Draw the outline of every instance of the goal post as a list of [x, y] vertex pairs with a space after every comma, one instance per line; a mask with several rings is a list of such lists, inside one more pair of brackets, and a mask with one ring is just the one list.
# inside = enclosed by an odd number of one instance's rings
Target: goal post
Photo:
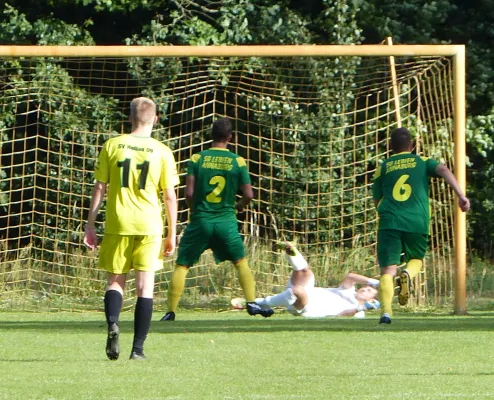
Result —
[[[465, 100], [466, 96], [465, 81], [465, 67], [466, 63], [464, 46], [455, 46], [455, 53], [453, 56], [454, 69], [453, 70], [454, 94], [454, 112], [455, 110], [454, 125], [455, 161], [454, 171], [459, 184], [463, 191], [466, 193], [466, 141], [465, 137], [466, 115], [466, 109]], [[466, 226], [466, 215], [457, 207], [455, 207], [455, 228], [454, 232], [456, 244], [455, 249], [456, 270], [455, 289], [455, 314], [461, 315], [467, 313], [466, 298], [466, 245], [467, 241]]]
[[[0, 176], [0, 281], [6, 289], [0, 297], [0, 302], [32, 309], [32, 299], [53, 309], [96, 308], [89, 298], [102, 290], [104, 277], [96, 267], [95, 256], [82, 247], [82, 229], [87, 211], [95, 159], [102, 143], [113, 135], [127, 132], [128, 99], [143, 94], [157, 99], [161, 114], [155, 137], [172, 147], [182, 176], [180, 189], [180, 228], [186, 225], [187, 217], [183, 194], [185, 164], [192, 153], [202, 150], [214, 117], [231, 117], [238, 135], [233, 148], [247, 159], [257, 197], [240, 222], [260, 295], [281, 289], [290, 271], [270, 245], [272, 239], [298, 240], [322, 285], [333, 283], [350, 269], [376, 276], [375, 243], [376, 213], [370, 197], [371, 177], [377, 163], [389, 155], [387, 137], [396, 124], [394, 109], [397, 105], [402, 113], [402, 125], [411, 128], [422, 154], [438, 158], [453, 168], [461, 188], [466, 189], [465, 128], [465, 48], [461, 45], [256, 45], [248, 46], [0, 46], [0, 99], [2, 150], [2, 172]], [[415, 304], [429, 301], [440, 305], [444, 298], [454, 297], [454, 313], [466, 314], [466, 218], [455, 204], [452, 191], [437, 181], [432, 186], [432, 248], [425, 261], [428, 266], [417, 282]], [[216, 267], [208, 253], [190, 273], [183, 304], [193, 306], [214, 303], [239, 294], [232, 267]], [[173, 260], [167, 260], [165, 270], [157, 275], [157, 298], [164, 301]], [[388, 57], [395, 57], [396, 77], [390, 78]]]

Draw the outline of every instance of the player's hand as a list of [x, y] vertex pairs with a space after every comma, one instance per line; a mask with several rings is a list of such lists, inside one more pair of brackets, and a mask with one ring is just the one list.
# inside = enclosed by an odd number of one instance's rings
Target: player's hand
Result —
[[238, 214], [239, 213], [240, 213], [244, 211], [244, 208], [240, 201], [235, 204], [235, 208]]
[[172, 256], [174, 254], [176, 246], [176, 237], [174, 236], [172, 237], [165, 237], [163, 240], [163, 246], [162, 244], [163, 251], [163, 255], [166, 257]]
[[98, 241], [96, 233], [94, 226], [86, 225], [85, 230], [84, 238], [83, 241], [86, 246], [90, 249], [93, 250], [97, 247], [98, 243]]
[[464, 196], [460, 196], [458, 200], [458, 203], [461, 210], [465, 212], [469, 211], [470, 207], [470, 202], [468, 198]]

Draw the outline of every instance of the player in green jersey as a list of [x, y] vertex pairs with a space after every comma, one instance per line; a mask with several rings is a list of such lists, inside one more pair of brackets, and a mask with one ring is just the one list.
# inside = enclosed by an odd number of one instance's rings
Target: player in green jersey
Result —
[[430, 177], [442, 177], [452, 188], [458, 197], [458, 203], [461, 210], [467, 212], [470, 207], [470, 203], [460, 187], [454, 175], [445, 165], [431, 159], [412, 154], [413, 145], [410, 133], [406, 128], [398, 128], [391, 133], [390, 146], [394, 154], [382, 163], [377, 169], [373, 179], [373, 196], [379, 216], [379, 222], [377, 244], [377, 254], [381, 272], [379, 288], [379, 300], [381, 304], [381, 313], [380, 324], [391, 324], [392, 308], [392, 301], [395, 283], [395, 277], [402, 252], [404, 251], [406, 266], [399, 276], [400, 292], [398, 296], [399, 304], [406, 305], [410, 293], [411, 279], [418, 275], [422, 268], [430, 231], [429, 183]]
[[[104, 300], [105, 311], [108, 327], [106, 354], [111, 361], [119, 358], [119, 320], [127, 274], [133, 268], [135, 273], [137, 300], [135, 312], [133, 345], [130, 358], [134, 360], [144, 360], [143, 345], [148, 333], [152, 316], [154, 281], [155, 270], [163, 268], [163, 256], [173, 255], [176, 245], [177, 200], [174, 186], [179, 183], [174, 156], [170, 149], [160, 142], [150, 137], [153, 126], [157, 122], [156, 105], [152, 100], [140, 96], [131, 102], [131, 113], [132, 133], [109, 139], [104, 145], [99, 155], [95, 173], [96, 182], [93, 191], [84, 238], [86, 246], [94, 250], [98, 243], [95, 228], [95, 220], [108, 187], [105, 217], [105, 231], [99, 255], [99, 266], [109, 272]], [[164, 224], [161, 208], [160, 193], [162, 191], [168, 225], [167, 236], [163, 239]]]
[[[259, 314], [266, 318], [274, 314], [271, 308], [264, 309], [255, 303], [255, 283], [245, 255], [244, 245], [238, 229], [236, 211], [242, 211], [253, 198], [253, 191], [245, 159], [234, 153], [229, 151], [227, 147], [232, 137], [232, 125], [229, 119], [224, 118], [214, 121], [212, 131], [212, 148], [193, 155], [188, 164], [185, 196], [190, 209], [190, 219], [179, 244], [176, 266], [172, 276], [168, 293], [168, 311], [161, 320], [166, 321], [174, 320], [177, 306], [185, 285], [185, 281], [188, 269], [196, 263], [205, 250], [211, 249], [217, 262], [232, 261], [238, 273], [239, 282], [247, 301], [247, 310], [250, 315]], [[240, 189], [242, 196], [237, 202], [236, 195]]]

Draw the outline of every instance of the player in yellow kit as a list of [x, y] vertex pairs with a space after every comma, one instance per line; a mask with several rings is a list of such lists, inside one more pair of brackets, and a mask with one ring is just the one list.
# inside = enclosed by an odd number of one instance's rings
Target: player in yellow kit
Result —
[[[135, 273], [137, 300], [135, 312], [133, 345], [130, 358], [137, 360], [144, 359], [143, 345], [149, 330], [152, 314], [155, 271], [162, 268], [163, 256], [169, 256], [174, 253], [176, 244], [177, 199], [174, 187], [179, 183], [174, 157], [170, 148], [150, 136], [157, 119], [155, 102], [147, 98], [139, 97], [131, 102], [130, 120], [132, 124], [132, 133], [109, 139], [104, 145], [99, 155], [95, 171], [96, 182], [93, 191], [84, 238], [84, 243], [91, 249], [97, 248], [97, 238], [95, 230], [95, 221], [106, 191], [105, 231], [99, 255], [99, 265], [108, 272], [107, 286], [104, 301], [108, 330], [106, 354], [111, 361], [119, 358], [119, 320], [127, 274], [133, 268]], [[164, 225], [160, 197], [162, 191], [168, 225], [167, 234], [163, 240]]]

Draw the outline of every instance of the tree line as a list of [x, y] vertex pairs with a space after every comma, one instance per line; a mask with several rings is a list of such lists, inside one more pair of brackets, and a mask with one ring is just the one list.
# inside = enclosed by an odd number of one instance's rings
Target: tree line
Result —
[[[493, 221], [486, 217], [494, 207], [494, 155], [493, 151], [494, 121], [494, 54], [490, 49], [494, 34], [494, 0], [465, 2], [457, 0], [443, 0], [432, 2], [413, 0], [398, 2], [390, 0], [355, 1], [327, 0], [227, 0], [222, 1], [202, 0], [50, 0], [43, 2], [32, 0], [10, 0], [0, 7], [0, 36], [2, 44], [23, 45], [134, 45], [305, 44], [377, 44], [390, 35], [395, 44], [437, 44], [442, 43], [465, 44], [467, 51], [467, 98], [468, 192], [472, 200], [472, 211], [468, 217], [470, 247], [483, 256], [492, 257]], [[94, 110], [109, 109], [117, 115], [120, 111], [106, 100], [95, 97], [86, 100]], [[3, 109], [0, 124], [8, 124], [14, 110], [12, 106]], [[4, 72], [15, 71], [18, 66], [11, 64], [3, 64]], [[72, 124], [82, 124], [76, 113], [70, 116]], [[62, 78], [58, 78], [60, 90], [68, 83]], [[41, 151], [48, 151], [51, 142], [47, 140]], [[40, 209], [39, 213], [49, 213], [50, 209]], [[51, 72], [39, 70], [40, 75]], [[53, 104], [54, 109], [63, 104]], [[80, 177], [80, 183], [88, 177]]]

